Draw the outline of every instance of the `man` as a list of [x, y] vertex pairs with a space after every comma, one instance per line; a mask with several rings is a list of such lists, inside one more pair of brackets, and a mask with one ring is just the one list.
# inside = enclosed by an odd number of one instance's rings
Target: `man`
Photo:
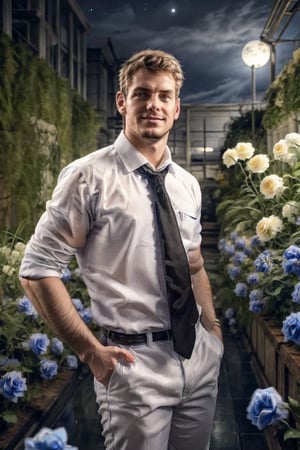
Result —
[[[27, 247], [20, 273], [24, 290], [48, 325], [74, 350], [82, 361], [88, 364], [95, 378], [95, 387], [107, 450], [160, 450], [173, 449], [208, 450], [216, 401], [218, 377], [223, 348], [220, 326], [215, 314], [210, 284], [204, 268], [200, 247], [201, 242], [200, 225], [201, 194], [198, 182], [193, 176], [173, 162], [167, 144], [169, 132], [180, 113], [179, 93], [183, 80], [183, 74], [179, 62], [172, 56], [162, 51], [146, 50], [133, 55], [121, 68], [119, 77], [120, 89], [116, 96], [117, 107], [124, 120], [124, 130], [112, 145], [92, 153], [70, 164], [62, 171], [52, 197]], [[194, 297], [189, 298], [179, 314], [179, 323], [187, 308], [197, 310], [196, 324], [192, 326], [195, 339], [189, 355], [183, 356], [176, 350], [175, 343], [185, 347], [185, 336], [176, 339], [169, 306], [166, 282], [167, 272], [163, 260], [164, 251], [160, 239], [160, 225], [154, 210], [155, 193], [151, 191], [141, 167], [160, 172], [167, 168], [165, 183], [179, 227]], [[74, 253], [90, 295], [94, 321], [99, 324], [104, 333], [105, 340], [99, 341], [82, 321], [75, 309], [60, 277]]]

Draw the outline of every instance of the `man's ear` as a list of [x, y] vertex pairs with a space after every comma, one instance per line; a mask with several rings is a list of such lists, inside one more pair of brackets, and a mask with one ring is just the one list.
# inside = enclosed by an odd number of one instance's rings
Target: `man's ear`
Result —
[[120, 91], [118, 91], [116, 95], [116, 104], [118, 111], [121, 115], [125, 115], [126, 113], [126, 104], [124, 94]]

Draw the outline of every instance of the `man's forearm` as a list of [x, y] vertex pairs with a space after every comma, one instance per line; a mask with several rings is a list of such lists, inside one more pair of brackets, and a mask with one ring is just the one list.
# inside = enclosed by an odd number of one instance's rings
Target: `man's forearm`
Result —
[[88, 354], [93, 351], [93, 348], [101, 346], [97, 339], [79, 315], [71, 300], [70, 296], [63, 283], [59, 278], [53, 277], [36, 280], [22, 278], [21, 282], [25, 292], [28, 297], [49, 328], [61, 338], [79, 357], [82, 361], [86, 360]]

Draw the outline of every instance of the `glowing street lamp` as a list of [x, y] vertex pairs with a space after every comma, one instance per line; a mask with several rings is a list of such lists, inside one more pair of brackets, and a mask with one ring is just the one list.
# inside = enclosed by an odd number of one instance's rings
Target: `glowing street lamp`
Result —
[[252, 116], [251, 120], [252, 124], [252, 135], [253, 141], [255, 138], [255, 114], [256, 92], [256, 86], [255, 69], [262, 67], [268, 62], [271, 53], [269, 45], [261, 41], [257, 40], [253, 40], [245, 45], [242, 51], [242, 58], [245, 64], [251, 68], [252, 94]]

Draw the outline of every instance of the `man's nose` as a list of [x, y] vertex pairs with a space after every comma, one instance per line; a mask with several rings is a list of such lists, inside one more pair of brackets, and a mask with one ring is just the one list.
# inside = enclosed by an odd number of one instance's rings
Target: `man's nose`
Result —
[[149, 98], [147, 104], [147, 108], [150, 109], [157, 109], [159, 106], [159, 99], [158, 95], [154, 94], [152, 94]]

